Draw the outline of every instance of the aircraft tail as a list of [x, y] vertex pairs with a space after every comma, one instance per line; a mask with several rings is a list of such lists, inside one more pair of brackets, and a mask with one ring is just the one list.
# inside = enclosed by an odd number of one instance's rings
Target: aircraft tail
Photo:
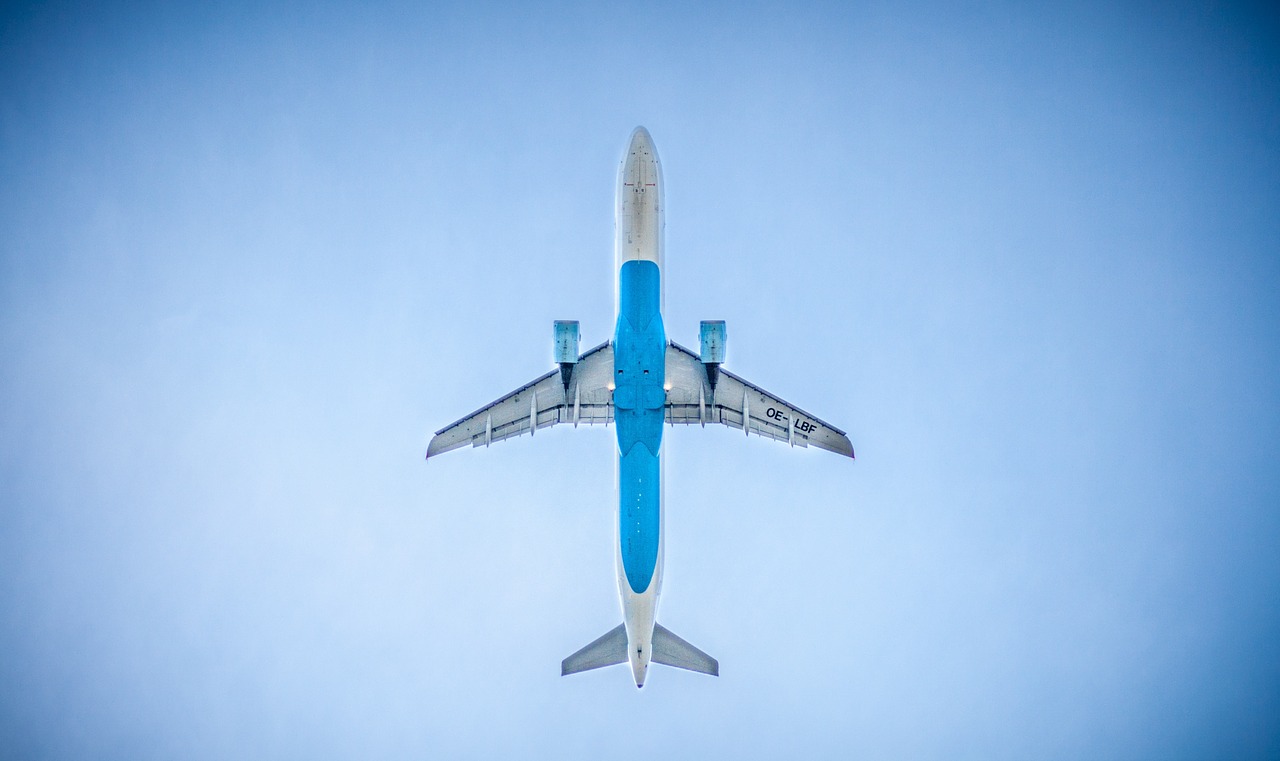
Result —
[[[652, 645], [652, 662], [718, 677], [719, 672], [718, 661], [684, 640], [659, 624], [655, 624]], [[628, 662], [628, 641], [624, 623], [616, 627], [562, 661], [562, 676]]]
[[715, 676], [719, 674], [718, 661], [676, 635], [659, 624], [655, 624], [652, 649], [652, 661], [660, 664]]
[[562, 676], [568, 675], [612, 665], [628, 662], [628, 642], [624, 623], [619, 625], [562, 661]]

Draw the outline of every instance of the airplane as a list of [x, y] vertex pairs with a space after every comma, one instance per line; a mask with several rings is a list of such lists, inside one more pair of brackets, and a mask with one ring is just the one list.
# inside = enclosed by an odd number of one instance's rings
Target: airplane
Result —
[[618, 458], [616, 466], [618, 518], [615, 536], [615, 566], [624, 622], [563, 660], [561, 676], [628, 662], [637, 688], [643, 688], [650, 662], [718, 676], [719, 662], [656, 622], [663, 570], [663, 424], [719, 424], [801, 447], [814, 446], [854, 459], [853, 445], [843, 431], [722, 368], [726, 354], [727, 331], [723, 320], [701, 321], [698, 354], [667, 339], [663, 319], [664, 207], [661, 165], [650, 133], [642, 126], [633, 130], [617, 176], [615, 212], [616, 317], [614, 338], [579, 355], [579, 321], [557, 320], [554, 324], [555, 369], [437, 432], [428, 444], [427, 459], [463, 446], [479, 447], [559, 424], [615, 424]]

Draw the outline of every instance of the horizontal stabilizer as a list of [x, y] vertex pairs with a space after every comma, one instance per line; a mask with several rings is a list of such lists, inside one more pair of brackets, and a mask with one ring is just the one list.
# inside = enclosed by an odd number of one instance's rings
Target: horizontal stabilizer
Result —
[[626, 662], [628, 658], [627, 648], [628, 642], [624, 623], [618, 626], [562, 661], [562, 676], [573, 674]]
[[[719, 674], [718, 661], [676, 635], [659, 624], [655, 624], [652, 648], [652, 661], [660, 664], [715, 676]], [[625, 657], [625, 642], [623, 656]]]

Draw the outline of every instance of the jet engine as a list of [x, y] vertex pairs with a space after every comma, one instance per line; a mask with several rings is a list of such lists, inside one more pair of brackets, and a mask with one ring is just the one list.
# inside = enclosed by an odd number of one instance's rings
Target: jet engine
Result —
[[575, 320], [555, 320], [554, 325], [554, 348], [555, 360], [560, 366], [562, 381], [567, 392], [571, 381], [572, 372], [579, 358], [579, 347], [580, 343], [579, 322]]
[[726, 322], [722, 320], [705, 320], [700, 322], [700, 359], [706, 369], [708, 382], [713, 392], [718, 378], [718, 367], [725, 361], [727, 342]]

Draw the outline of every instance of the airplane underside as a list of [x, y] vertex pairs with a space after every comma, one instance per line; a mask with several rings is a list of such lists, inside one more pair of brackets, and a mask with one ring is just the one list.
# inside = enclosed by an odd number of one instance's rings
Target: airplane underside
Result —
[[853, 448], [844, 432], [723, 369], [727, 336], [724, 321], [702, 321], [698, 354], [667, 340], [663, 318], [663, 201], [661, 167], [649, 133], [639, 126], [632, 134], [617, 180], [615, 257], [618, 312], [613, 340], [580, 354], [577, 321], [556, 321], [554, 358], [560, 367], [435, 433], [428, 447], [427, 458], [467, 445], [479, 447], [558, 424], [615, 424], [618, 457], [616, 569], [624, 622], [562, 661], [562, 676], [629, 662], [636, 687], [643, 687], [650, 662], [718, 676], [719, 662], [656, 622], [662, 580], [664, 499], [662, 437], [664, 424], [721, 424], [800, 447], [813, 446], [854, 458]]

